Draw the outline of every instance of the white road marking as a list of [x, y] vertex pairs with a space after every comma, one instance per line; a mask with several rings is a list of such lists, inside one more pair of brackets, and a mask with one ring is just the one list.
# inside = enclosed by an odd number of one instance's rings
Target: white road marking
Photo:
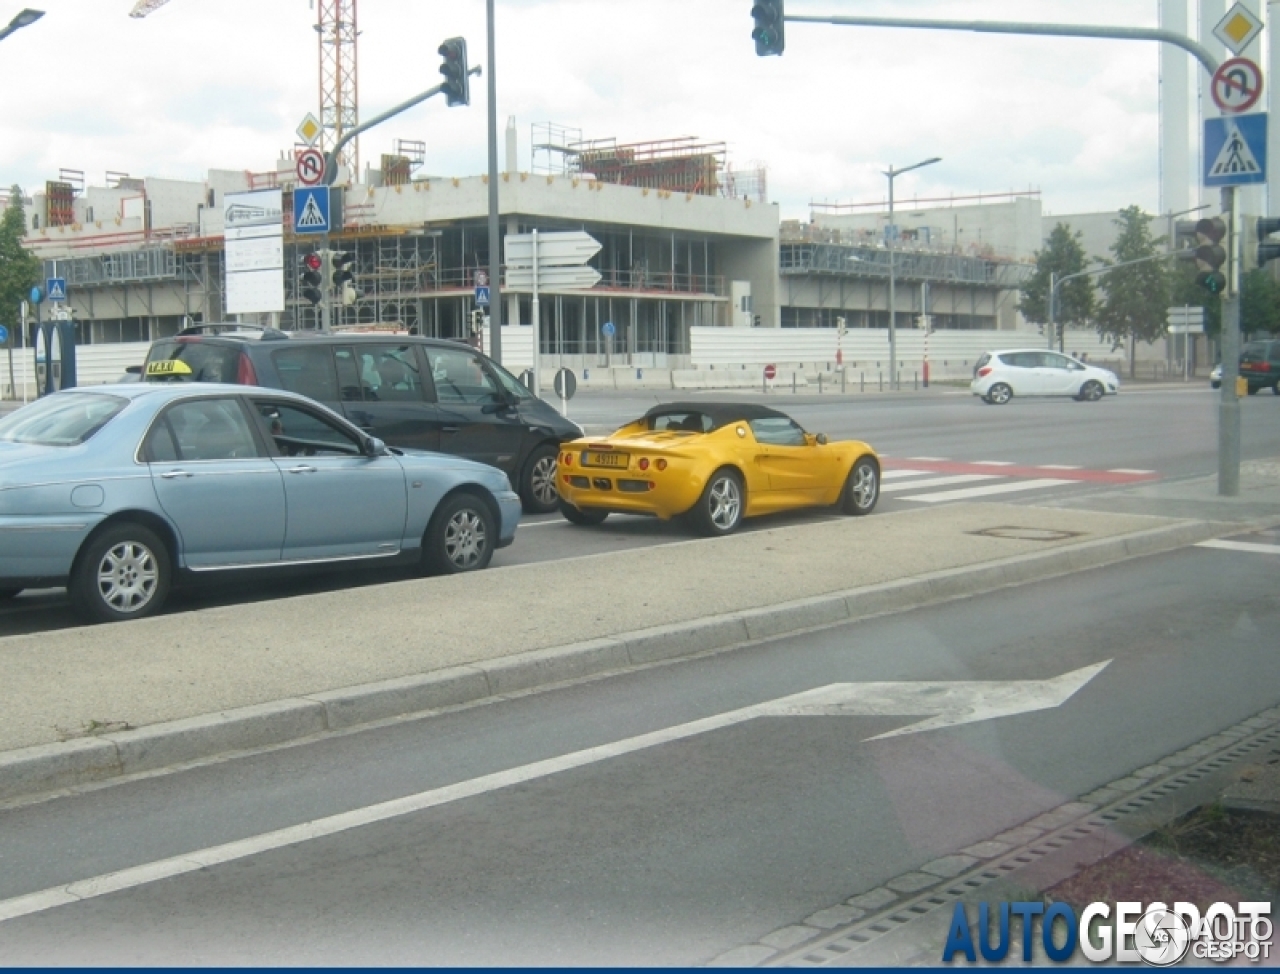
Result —
[[1120, 468], [1110, 469], [1108, 472], [1113, 473], [1144, 475], [1154, 474], [1156, 471], [1142, 469]]
[[1041, 464], [1037, 465], [1040, 469], [1063, 470], [1073, 470], [1084, 469], [1078, 465]]
[[1280, 545], [1252, 542], [1237, 541], [1222, 539], [1214, 539], [1197, 543], [1196, 547], [1264, 554], [1280, 555]]
[[963, 500], [990, 495], [1008, 493], [1077, 483], [1075, 481], [1050, 478], [1010, 481], [977, 487], [940, 492], [902, 498], [906, 500], [931, 503], [955, 500]]
[[1000, 479], [996, 474], [962, 474], [960, 475], [950, 475], [921, 480], [914, 480], [901, 483], [882, 484], [881, 493], [947, 486], [955, 484]]
[[883, 472], [881, 477], [882, 481], [921, 476], [934, 473], [935, 471], [919, 470], [894, 469]]
[[910, 457], [909, 460], [932, 462], [946, 462], [949, 458], [929, 457]]
[[993, 466], [1011, 466], [1016, 465], [1011, 461], [999, 461], [981, 460], [972, 462], [976, 465]]
[[613, 758], [767, 716], [923, 716], [928, 719], [870, 738], [875, 740], [1060, 706], [1109, 664], [1109, 660], [1044, 680], [895, 682], [834, 684], [602, 745], [242, 839], [0, 901], [0, 922], [144, 885], [436, 807]]

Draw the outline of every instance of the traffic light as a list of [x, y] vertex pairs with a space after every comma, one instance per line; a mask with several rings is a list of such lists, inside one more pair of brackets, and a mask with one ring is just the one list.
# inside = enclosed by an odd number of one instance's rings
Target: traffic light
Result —
[[321, 274], [322, 262], [321, 256], [316, 251], [310, 251], [301, 257], [300, 295], [313, 306], [318, 305], [322, 299], [322, 293], [320, 289], [323, 279]]
[[478, 335], [482, 332], [484, 326], [485, 312], [481, 309], [477, 308], [472, 310], [471, 315], [471, 332], [473, 336]]
[[1195, 227], [1197, 245], [1194, 252], [1194, 258], [1197, 270], [1196, 283], [1211, 293], [1217, 295], [1226, 290], [1227, 280], [1223, 267], [1227, 259], [1227, 252], [1222, 243], [1228, 232], [1227, 222], [1220, 217], [1211, 217], [1199, 220]]
[[443, 86], [448, 106], [452, 107], [469, 105], [469, 80], [466, 43], [463, 37], [454, 37], [444, 41], [437, 50], [443, 59], [439, 71], [444, 77]]
[[751, 11], [754, 21], [752, 37], [755, 41], [757, 56], [765, 56], [782, 55], [785, 45], [784, 22], [784, 0], [755, 0]]
[[1280, 233], [1280, 218], [1272, 217], [1268, 218], [1257, 218], [1256, 223], [1256, 236], [1257, 240], [1256, 255], [1257, 266], [1263, 266], [1269, 261], [1280, 257], [1280, 241], [1270, 241], [1266, 239], [1272, 234]]
[[352, 267], [354, 260], [354, 254], [346, 251], [332, 251], [330, 255], [330, 282], [336, 294], [341, 294], [342, 290], [354, 277]]

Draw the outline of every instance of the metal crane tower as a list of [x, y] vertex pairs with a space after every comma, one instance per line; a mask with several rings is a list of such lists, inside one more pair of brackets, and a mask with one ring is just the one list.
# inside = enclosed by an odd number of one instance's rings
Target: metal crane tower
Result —
[[[342, 134], [358, 125], [357, 36], [357, 0], [317, 0], [318, 16], [316, 27], [319, 45], [319, 91], [320, 119], [323, 129], [322, 148], [335, 144]], [[358, 138], [346, 145], [337, 160], [339, 164], [347, 166], [354, 179], [358, 176], [359, 165]]]

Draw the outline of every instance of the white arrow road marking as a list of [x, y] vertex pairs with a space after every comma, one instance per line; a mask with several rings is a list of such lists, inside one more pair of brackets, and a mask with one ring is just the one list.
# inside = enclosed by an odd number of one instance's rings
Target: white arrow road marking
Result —
[[927, 720], [867, 739], [874, 740], [1059, 706], [1109, 664], [1109, 660], [1042, 681], [893, 682], [835, 684], [602, 745], [242, 839], [0, 901], [0, 922], [144, 885], [461, 800], [583, 766], [767, 716], [930, 716]]
[[1238, 541], [1223, 539], [1213, 539], [1196, 543], [1197, 547], [1275, 555], [1280, 553], [1280, 545], [1263, 543]]

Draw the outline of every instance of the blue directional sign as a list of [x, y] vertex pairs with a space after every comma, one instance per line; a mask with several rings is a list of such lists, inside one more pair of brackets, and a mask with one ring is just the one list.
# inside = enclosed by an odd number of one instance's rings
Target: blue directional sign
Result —
[[474, 288], [475, 296], [475, 302], [477, 306], [486, 307], [490, 304], [490, 290], [488, 286], [478, 286]]
[[44, 300], [44, 291], [38, 286], [33, 286], [30, 291], [29, 296], [31, 304], [38, 305]]
[[8, 339], [8, 330], [2, 325], [0, 325], [0, 343], [7, 343]]
[[67, 288], [65, 278], [48, 278], [46, 281], [46, 295], [48, 300], [55, 302], [62, 302], [67, 300]]
[[611, 321], [607, 321], [601, 325], [601, 331], [604, 336], [608, 338], [614, 337], [616, 333], [615, 325]]
[[1266, 182], [1267, 160], [1267, 113], [1258, 113], [1204, 119], [1204, 165], [1203, 184], [1208, 187], [1260, 184]]
[[310, 187], [297, 187], [294, 191], [293, 203], [294, 215], [294, 233], [299, 234], [321, 234], [330, 232], [330, 195], [328, 186], [312, 186]]

